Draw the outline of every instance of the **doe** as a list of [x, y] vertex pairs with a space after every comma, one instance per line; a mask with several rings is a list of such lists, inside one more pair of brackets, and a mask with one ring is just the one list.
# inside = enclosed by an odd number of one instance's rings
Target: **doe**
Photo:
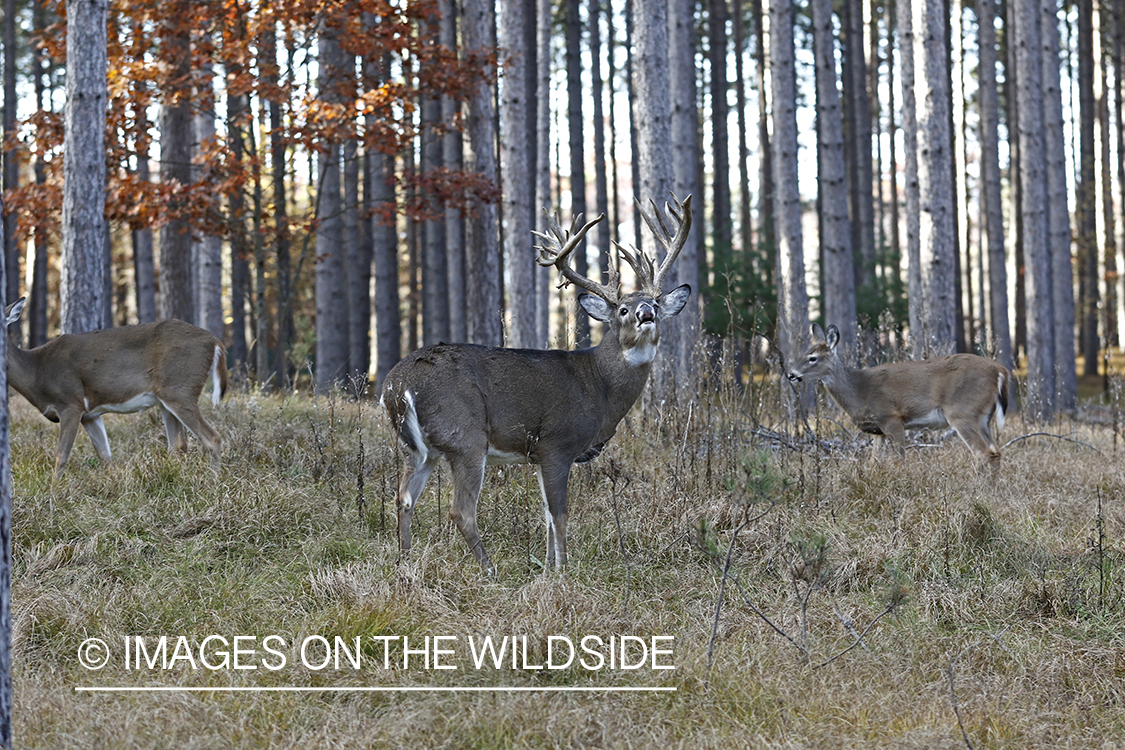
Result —
[[[78, 334], [64, 334], [32, 350], [23, 350], [9, 337], [7, 345], [7, 382], [49, 420], [60, 425], [55, 474], [62, 475], [80, 425], [85, 428], [103, 464], [112, 457], [102, 416], [107, 413], [134, 413], [159, 404], [170, 448], [186, 449], [185, 428], [198, 438], [217, 467], [220, 457], [221, 436], [203, 419], [197, 401], [209, 376], [213, 381], [212, 400], [216, 405], [226, 390], [228, 378], [224, 347], [220, 341], [204, 329], [174, 318], [154, 323], [113, 328]], [[6, 327], [19, 319], [26, 299], [21, 298], [6, 309]]]
[[990, 433], [990, 420], [995, 415], [998, 430], [1003, 428], [1009, 398], [1010, 374], [1006, 368], [992, 360], [974, 354], [959, 354], [924, 360], [893, 363], [858, 369], [848, 366], [838, 354], [839, 330], [832, 324], [825, 334], [819, 325], [812, 324], [813, 341], [804, 357], [788, 375], [792, 382], [821, 381], [835, 400], [863, 432], [887, 436], [900, 453], [905, 449], [905, 429], [953, 428], [969, 448], [980, 453], [996, 468], [1000, 461], [1000, 451]]

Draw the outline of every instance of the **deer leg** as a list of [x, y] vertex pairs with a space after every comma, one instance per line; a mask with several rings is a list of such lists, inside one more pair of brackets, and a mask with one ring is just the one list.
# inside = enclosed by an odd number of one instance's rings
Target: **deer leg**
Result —
[[972, 450], [982, 455], [990, 464], [994, 470], [998, 468], [1000, 460], [1000, 452], [998, 447], [992, 439], [987, 425], [986, 416], [980, 426], [972, 423], [959, 423], [951, 425], [966, 445]]
[[169, 451], [178, 450], [186, 450], [187, 446], [186, 438], [183, 433], [183, 425], [171, 410], [170, 410], [161, 402], [160, 407], [168, 445]]
[[568, 498], [567, 493], [570, 464], [560, 465], [540, 465], [536, 466], [543, 500], [544, 513], [547, 530], [547, 547], [545, 568], [564, 568], [567, 561], [566, 535], [568, 514]]
[[453, 500], [449, 512], [452, 519], [481, 566], [492, 577], [495, 573], [495, 568], [483, 546], [477, 520], [477, 512], [479, 497], [483, 485], [484, 469], [487, 460], [483, 452], [469, 455], [464, 454], [450, 457], [450, 463], [454, 488]]
[[111, 454], [106, 431], [102, 418], [99, 416], [91, 418], [83, 418], [82, 423], [94, 446], [100, 461], [104, 464], [111, 460]]
[[411, 545], [410, 527], [414, 508], [430, 475], [435, 467], [437, 458], [433, 455], [424, 456], [410, 452], [408, 460], [404, 461], [403, 475], [396, 501], [400, 557], [404, 559], [409, 556]]
[[81, 420], [82, 412], [76, 409], [63, 410], [59, 415], [60, 430], [55, 473], [56, 477], [60, 477], [69, 458]]
[[904, 423], [902, 419], [898, 417], [889, 417], [883, 421], [881, 428], [886, 438], [890, 441], [896, 452], [900, 457], [905, 455], [906, 439]]
[[[172, 436], [169, 427], [169, 416], [193, 434], [202, 444], [209, 454], [213, 464], [219, 465], [221, 450], [221, 436], [202, 417], [197, 402], [175, 403], [170, 399], [160, 398], [166, 430], [169, 434], [169, 445], [172, 446]], [[177, 426], [178, 438], [176, 448], [186, 449], [186, 440]]]

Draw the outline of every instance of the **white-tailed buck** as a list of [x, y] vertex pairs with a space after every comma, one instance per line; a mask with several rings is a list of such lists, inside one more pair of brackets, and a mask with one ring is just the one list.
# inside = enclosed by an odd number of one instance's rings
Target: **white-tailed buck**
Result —
[[905, 429], [942, 428], [952, 427], [968, 446], [990, 460], [994, 467], [999, 466], [1000, 452], [990, 432], [990, 421], [995, 414], [998, 429], [1002, 429], [1008, 404], [1010, 381], [1010, 372], [995, 361], [971, 354], [958, 354], [926, 360], [894, 363], [859, 369], [849, 367], [837, 353], [839, 333], [835, 326], [829, 326], [827, 334], [815, 323], [812, 328], [813, 341], [806, 354], [789, 373], [789, 379], [796, 382], [806, 379], [823, 382], [830, 394], [862, 431], [887, 436], [901, 453], [905, 448]]
[[[55, 474], [62, 475], [80, 425], [86, 429], [101, 462], [109, 462], [111, 455], [102, 415], [109, 413], [133, 413], [159, 404], [170, 448], [187, 448], [184, 427], [200, 440], [216, 466], [220, 457], [220, 435], [202, 418], [197, 401], [209, 376], [213, 381], [212, 400], [216, 405], [228, 386], [224, 345], [207, 331], [175, 318], [155, 323], [114, 328], [78, 334], [64, 334], [32, 350], [22, 350], [9, 338], [7, 346], [7, 382], [50, 420], [60, 425]], [[6, 326], [18, 320], [24, 305], [23, 297], [6, 309]]]
[[656, 353], [660, 323], [683, 310], [691, 291], [687, 284], [663, 293], [661, 285], [687, 239], [692, 217], [690, 196], [681, 203], [664, 206], [675, 227], [674, 236], [653, 203], [653, 214], [640, 212], [667, 254], [659, 267], [639, 250], [617, 249], [637, 274], [640, 291], [623, 295], [617, 273], [611, 268], [604, 286], [578, 274], [568, 266], [570, 256], [602, 216], [580, 227], [581, 216], [574, 217], [570, 231], [563, 231], [556, 218], [549, 217], [549, 234], [536, 233], [543, 241], [536, 260], [541, 266], [556, 266], [564, 280], [588, 291], [577, 299], [588, 315], [607, 325], [597, 347], [573, 351], [508, 349], [461, 344], [439, 344], [422, 348], [402, 360], [388, 373], [381, 395], [403, 448], [404, 470], [396, 502], [400, 551], [404, 558], [409, 554], [412, 513], [426, 482], [442, 455], [449, 461], [454, 491], [449, 514], [485, 571], [494, 571], [478, 530], [477, 510], [486, 464], [532, 464], [536, 466], [547, 525], [546, 567], [562, 567], [567, 561], [568, 479], [572, 464], [595, 458], [643, 391]]

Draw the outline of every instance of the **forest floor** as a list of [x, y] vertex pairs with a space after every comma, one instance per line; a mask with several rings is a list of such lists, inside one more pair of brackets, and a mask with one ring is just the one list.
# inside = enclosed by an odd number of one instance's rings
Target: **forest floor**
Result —
[[188, 454], [168, 456], [157, 412], [106, 418], [115, 461], [103, 468], [82, 436], [62, 480], [51, 480], [57, 429], [12, 394], [13, 505], [14, 741], [19, 748], [605, 747], [640, 748], [1107, 748], [1125, 745], [1125, 453], [1116, 399], [1088, 400], [1076, 418], [1030, 428], [1011, 414], [1000, 473], [993, 477], [954, 435], [921, 435], [903, 458], [841, 429], [848, 421], [825, 404], [809, 420], [816, 442], [776, 417], [780, 387], [775, 382], [738, 395], [729, 389], [633, 411], [600, 458], [572, 472], [568, 568], [563, 574], [541, 570], [545, 538], [537, 480], [525, 466], [489, 469], [480, 505], [480, 525], [498, 576], [486, 579], [449, 519], [449, 472], [436, 471], [415, 515], [413, 560], [399, 563], [393, 497], [400, 469], [387, 418], [373, 401], [234, 393], [206, 415], [224, 436], [223, 465], [216, 475], [195, 443]]

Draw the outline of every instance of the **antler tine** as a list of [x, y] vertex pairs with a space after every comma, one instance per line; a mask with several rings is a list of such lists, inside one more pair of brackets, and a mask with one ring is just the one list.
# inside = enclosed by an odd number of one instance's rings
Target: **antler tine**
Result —
[[544, 245], [535, 246], [539, 252], [535, 262], [544, 267], [555, 266], [564, 278], [563, 284], [572, 283], [612, 303], [618, 300], [618, 292], [615, 273], [611, 270], [609, 285], [600, 284], [574, 271], [568, 264], [568, 258], [580, 244], [589, 230], [605, 218], [603, 214], [579, 227], [583, 217], [580, 213], [573, 218], [570, 229], [565, 232], [560, 226], [557, 214], [553, 216], [544, 208], [544, 214], [547, 219], [549, 234], [533, 230], [532, 233], [544, 240]]
[[676, 231], [674, 237], [670, 233], [663, 216], [656, 206], [655, 201], [650, 199], [652, 214], [646, 213], [638, 200], [637, 208], [657, 241], [665, 250], [665, 257], [656, 273], [651, 273], [647, 282], [651, 287], [651, 291], [655, 297], [661, 293], [661, 284], [685, 244], [692, 221], [691, 202], [692, 196], [688, 195], [681, 203], [672, 193], [673, 205], [665, 202], [665, 212], [674, 220]]

